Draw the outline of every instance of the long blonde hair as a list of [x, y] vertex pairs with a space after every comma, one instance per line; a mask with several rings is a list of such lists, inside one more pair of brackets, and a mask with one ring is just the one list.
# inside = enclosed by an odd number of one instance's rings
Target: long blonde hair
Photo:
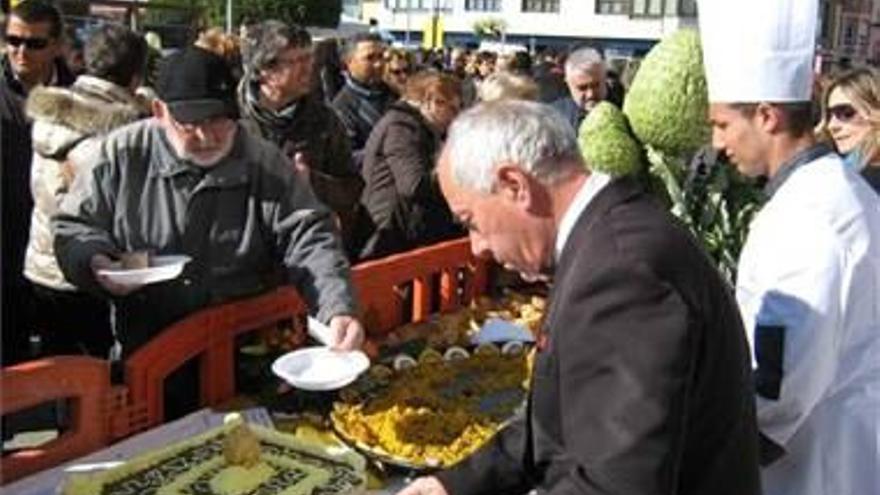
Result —
[[831, 93], [836, 89], [840, 89], [860, 115], [862, 115], [870, 126], [871, 130], [867, 137], [858, 146], [863, 161], [870, 163], [880, 157], [880, 73], [871, 68], [857, 68], [837, 75], [825, 89], [823, 95], [821, 105], [822, 113], [818, 131], [827, 136], [830, 118], [828, 104]]

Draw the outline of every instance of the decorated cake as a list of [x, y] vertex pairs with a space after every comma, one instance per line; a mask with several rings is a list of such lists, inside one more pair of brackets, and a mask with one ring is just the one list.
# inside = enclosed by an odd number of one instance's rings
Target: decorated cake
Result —
[[398, 357], [396, 370], [382, 365], [375, 365], [357, 382], [340, 392], [341, 400], [335, 404], [331, 419], [334, 427], [343, 439], [377, 459], [388, 463], [415, 469], [430, 469], [452, 466], [477, 450], [508, 422], [525, 400], [530, 358], [526, 349], [518, 343], [503, 350], [491, 344], [482, 345], [471, 354], [460, 348], [451, 348], [443, 355], [432, 349], [425, 350], [418, 359]]
[[343, 495], [362, 494], [366, 486], [365, 459], [350, 449], [328, 448], [302, 442], [294, 437], [259, 426], [243, 424], [239, 418], [219, 428], [161, 450], [145, 454], [116, 468], [95, 474], [74, 474], [67, 480], [62, 493], [66, 495]]

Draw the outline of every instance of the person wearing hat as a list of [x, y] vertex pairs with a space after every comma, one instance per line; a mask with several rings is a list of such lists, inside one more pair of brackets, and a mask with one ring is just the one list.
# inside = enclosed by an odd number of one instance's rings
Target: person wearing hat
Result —
[[752, 348], [765, 494], [772, 495], [868, 494], [880, 491], [880, 201], [864, 181], [841, 161], [829, 146], [816, 143], [812, 130], [811, 86], [818, 13], [817, 0], [747, 0], [728, 2], [704, 0], [698, 6], [708, 84], [713, 141], [745, 175], [767, 177], [766, 204], [754, 219], [739, 262], [737, 298]]
[[[55, 251], [66, 278], [77, 286], [112, 298], [115, 308], [115, 332], [123, 355], [129, 355], [170, 324], [203, 307], [264, 292], [287, 282], [296, 286], [316, 315], [336, 332], [336, 347], [349, 349], [361, 346], [364, 330], [356, 315], [357, 309], [347, 261], [330, 210], [317, 200], [306, 180], [292, 169], [289, 161], [276, 146], [248, 132], [236, 122], [235, 84], [222, 57], [193, 46], [170, 57], [161, 69], [158, 85], [159, 99], [153, 103], [154, 118], [129, 125], [109, 134], [93, 157], [93, 171], [76, 178], [55, 219]], [[100, 269], [118, 267], [123, 254], [146, 251], [159, 255], [183, 254], [192, 258], [177, 279], [143, 286], [121, 285], [99, 274]]]

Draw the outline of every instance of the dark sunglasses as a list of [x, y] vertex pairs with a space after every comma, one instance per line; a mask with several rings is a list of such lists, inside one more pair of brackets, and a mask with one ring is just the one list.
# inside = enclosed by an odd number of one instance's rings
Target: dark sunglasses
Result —
[[5, 38], [6, 43], [14, 47], [18, 47], [24, 45], [25, 49], [38, 50], [44, 49], [49, 45], [51, 40], [47, 38], [29, 38], [12, 35], [7, 35]]
[[858, 112], [851, 104], [839, 104], [828, 108], [828, 113], [830, 118], [834, 118], [841, 122], [848, 122], [857, 116]]

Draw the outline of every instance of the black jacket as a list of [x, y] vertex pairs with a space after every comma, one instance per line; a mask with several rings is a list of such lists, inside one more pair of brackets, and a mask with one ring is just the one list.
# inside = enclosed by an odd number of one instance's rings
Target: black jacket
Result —
[[[332, 105], [340, 117], [347, 131], [352, 150], [357, 154], [364, 148], [372, 130], [383, 116], [390, 105], [396, 100], [396, 96], [383, 84], [376, 88], [367, 88], [347, 76], [345, 84], [335, 97]], [[356, 155], [356, 165], [360, 165], [360, 157]]]
[[344, 245], [350, 250], [353, 229], [358, 215], [359, 201], [363, 186], [361, 176], [353, 167], [350, 145], [343, 125], [336, 113], [319, 99], [308, 96], [299, 101], [289, 116], [283, 117], [254, 105], [254, 100], [246, 96], [247, 86], [243, 84], [238, 95], [243, 126], [252, 132], [274, 143], [292, 160], [296, 153], [302, 153], [309, 168], [309, 179], [316, 196], [339, 216]]
[[880, 195], [880, 166], [873, 166], [869, 164], [869, 165], [862, 169], [861, 174], [869, 184], [874, 190], [876, 192]]
[[[28, 316], [29, 286], [23, 274], [24, 259], [30, 231], [30, 223], [33, 206], [30, 183], [31, 160], [32, 156], [31, 125], [23, 111], [27, 92], [14, 76], [8, 58], [4, 55], [0, 61], [0, 126], [2, 157], [0, 164], [2, 171], [2, 246], [2, 267], [2, 294], [3, 364], [7, 365], [26, 357], [26, 345], [28, 333], [32, 330]], [[60, 59], [56, 64], [55, 84], [59, 86], [68, 86], [73, 83], [74, 77]]]
[[459, 233], [433, 174], [435, 156], [440, 146], [439, 138], [416, 109], [402, 100], [392, 105], [372, 133], [365, 149], [362, 173], [365, 185], [361, 200], [368, 214], [359, 227], [360, 236], [365, 239], [359, 259], [373, 258], [404, 251], [454, 236]]
[[586, 114], [582, 107], [577, 104], [569, 95], [566, 95], [551, 102], [550, 105], [558, 111], [577, 133], [579, 130], [580, 125]]
[[579, 218], [559, 260], [545, 322], [536, 355], [526, 417], [507, 428], [475, 456], [438, 476], [453, 495], [524, 493], [534, 486], [539, 494], [748, 495], [759, 494], [756, 423], [751, 382], [749, 353], [734, 296], [689, 233], [632, 181], [619, 178], [602, 189]]
[[[25, 114], [24, 107], [27, 94], [24, 88], [14, 77], [8, 58], [4, 56], [0, 62], [0, 116], [2, 123], [2, 212], [3, 264], [4, 283], [12, 276], [20, 279], [23, 266], [24, 255], [29, 235], [29, 226], [33, 202], [30, 186], [30, 174], [32, 153], [31, 132], [31, 124]], [[56, 65], [56, 85], [66, 87], [73, 83], [74, 77], [60, 60]]]

